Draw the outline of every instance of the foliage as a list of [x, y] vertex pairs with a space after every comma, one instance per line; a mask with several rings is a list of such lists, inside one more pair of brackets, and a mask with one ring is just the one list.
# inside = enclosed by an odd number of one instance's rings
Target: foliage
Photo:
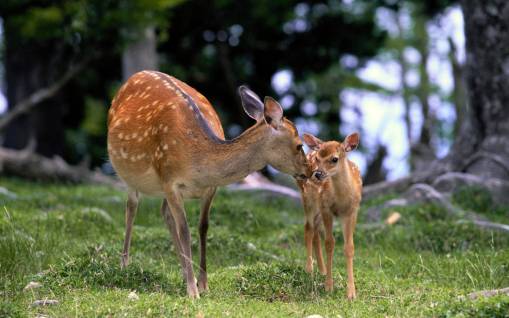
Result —
[[90, 49], [95, 45], [100, 45], [112, 47], [121, 47], [127, 41], [135, 39], [139, 36], [139, 32], [148, 25], [165, 26], [167, 22], [164, 15], [167, 9], [181, 2], [181, 0], [146, 0], [112, 1], [89, 0], [53, 1], [36, 2], [32, 1], [12, 1], [6, 0], [0, 6], [0, 11], [5, 21], [6, 33], [14, 32], [18, 37], [12, 37], [8, 45], [25, 45], [36, 42], [43, 42], [57, 39], [82, 50]]
[[[32, 316], [43, 314], [58, 317], [73, 315], [84, 316], [226, 316], [306, 316], [312, 314], [327, 316], [392, 316], [403, 317], [436, 316], [453, 317], [486, 315], [503, 317], [508, 302], [506, 297], [500, 296], [489, 300], [465, 301], [458, 298], [474, 291], [509, 286], [509, 268], [507, 264], [509, 236], [505, 233], [480, 230], [470, 225], [460, 226], [439, 208], [426, 205], [401, 208], [402, 220], [392, 227], [374, 229], [361, 223], [357, 226], [355, 268], [359, 299], [350, 303], [344, 298], [345, 280], [340, 225], [335, 232], [337, 242], [334, 265], [335, 290], [331, 295], [324, 291], [322, 276], [316, 272], [310, 277], [303, 269], [305, 254], [303, 243], [303, 217], [301, 209], [285, 199], [261, 199], [247, 194], [219, 191], [212, 210], [208, 243], [208, 266], [210, 291], [198, 301], [187, 300], [178, 261], [158, 211], [160, 202], [150, 199], [142, 201], [134, 227], [130, 266], [124, 271], [119, 268], [123, 234], [123, 214], [125, 194], [105, 187], [34, 183], [2, 178], [0, 183], [11, 192], [0, 192], [0, 314], [8, 316]], [[193, 237], [192, 243], [194, 262], [198, 261], [198, 242], [197, 238], [198, 202], [186, 204]], [[33, 308], [29, 305], [35, 300], [44, 298], [59, 299], [59, 305]], [[23, 288], [30, 281], [42, 282], [42, 287], [24, 292]], [[132, 302], [126, 297], [134, 289], [141, 299]], [[386, 197], [366, 202], [366, 206], [392, 198]]]

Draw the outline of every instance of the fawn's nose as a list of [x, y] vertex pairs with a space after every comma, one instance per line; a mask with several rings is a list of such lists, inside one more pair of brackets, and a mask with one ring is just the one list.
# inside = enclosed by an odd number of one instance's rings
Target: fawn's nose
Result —
[[318, 170], [314, 172], [313, 175], [316, 179], [321, 180], [322, 180], [325, 175], [322, 171]]

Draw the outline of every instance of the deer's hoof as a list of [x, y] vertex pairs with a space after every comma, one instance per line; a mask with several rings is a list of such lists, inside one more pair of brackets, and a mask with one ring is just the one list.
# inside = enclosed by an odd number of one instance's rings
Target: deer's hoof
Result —
[[121, 262], [120, 267], [121, 265], [121, 269], [126, 269], [129, 264], [129, 257], [127, 256], [122, 256]]
[[199, 299], [200, 297], [200, 295], [197, 287], [196, 285], [194, 286], [188, 286], [187, 289], [188, 296], [192, 299]]
[[198, 289], [200, 293], [205, 292], [209, 291], [207, 279], [201, 279], [201, 277], [198, 281]]

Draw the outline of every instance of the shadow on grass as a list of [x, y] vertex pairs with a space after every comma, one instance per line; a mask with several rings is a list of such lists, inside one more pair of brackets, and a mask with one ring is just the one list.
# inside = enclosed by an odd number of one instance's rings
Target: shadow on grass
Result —
[[43, 275], [42, 280], [45, 285], [57, 288], [63, 286], [67, 286], [75, 288], [96, 287], [116, 288], [146, 292], [163, 292], [171, 294], [185, 294], [185, 289], [180, 278], [164, 276], [158, 273], [143, 269], [138, 263], [132, 263], [125, 269], [120, 269], [120, 257], [119, 252], [110, 248], [96, 247], [90, 247], [87, 251], [75, 257], [70, 257], [66, 259], [59, 264], [51, 268]]

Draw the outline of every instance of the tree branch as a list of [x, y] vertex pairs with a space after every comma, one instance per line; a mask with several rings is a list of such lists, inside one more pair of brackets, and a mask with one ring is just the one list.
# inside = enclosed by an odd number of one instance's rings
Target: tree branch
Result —
[[92, 58], [86, 58], [75, 65], [71, 65], [64, 75], [50, 86], [39, 89], [12, 107], [10, 111], [0, 118], [0, 131], [4, 130], [15, 118], [30, 111], [42, 102], [52, 97], [66, 84], [75, 76], [80, 72], [91, 59]]

